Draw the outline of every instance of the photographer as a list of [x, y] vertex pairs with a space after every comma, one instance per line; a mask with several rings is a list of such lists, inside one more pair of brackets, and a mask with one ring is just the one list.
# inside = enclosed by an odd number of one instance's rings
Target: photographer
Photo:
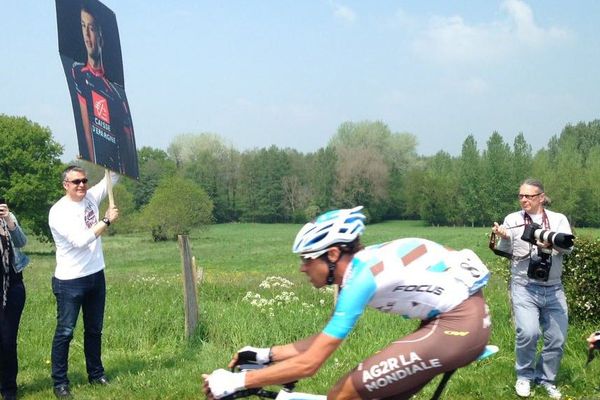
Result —
[[[563, 350], [567, 335], [568, 319], [568, 310], [561, 278], [563, 266], [563, 254], [571, 252], [573, 238], [569, 222], [564, 215], [544, 208], [549, 202], [541, 182], [534, 179], [527, 179], [520, 185], [518, 197], [522, 210], [506, 216], [502, 225], [495, 222], [491, 232], [500, 238], [496, 248], [511, 259], [511, 273], [510, 292], [516, 331], [516, 361], [515, 366], [517, 378], [515, 389], [518, 396], [525, 397], [530, 396], [531, 382], [542, 385], [551, 398], [558, 399], [562, 397], [560, 392], [554, 383], [563, 354]], [[538, 359], [536, 355], [540, 329], [543, 336], [544, 344]]]

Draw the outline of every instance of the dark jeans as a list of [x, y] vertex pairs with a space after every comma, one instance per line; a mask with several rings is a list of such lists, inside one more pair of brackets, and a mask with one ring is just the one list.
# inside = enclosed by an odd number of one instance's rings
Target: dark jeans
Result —
[[71, 280], [62, 280], [52, 277], [52, 288], [57, 301], [57, 324], [52, 346], [52, 378], [55, 386], [70, 384], [67, 376], [69, 347], [80, 310], [82, 310], [84, 327], [84, 350], [87, 373], [90, 380], [99, 378], [105, 374], [101, 359], [101, 341], [106, 293], [104, 272], [103, 270], [91, 275]]
[[0, 391], [3, 396], [8, 395], [15, 395], [17, 391], [17, 384], [16, 380], [18, 371], [17, 346], [17, 335], [21, 317], [25, 302], [25, 288], [22, 279], [12, 279], [9, 286], [7, 296], [7, 303], [4, 310], [0, 309]]

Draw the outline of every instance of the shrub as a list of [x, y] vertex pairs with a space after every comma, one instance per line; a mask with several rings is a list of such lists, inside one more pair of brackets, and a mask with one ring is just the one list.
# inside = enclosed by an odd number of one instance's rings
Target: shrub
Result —
[[564, 265], [563, 280], [565, 287], [569, 308], [570, 319], [574, 322], [595, 321], [600, 321], [600, 297], [599, 293], [600, 283], [600, 238], [578, 237], [576, 241], [574, 250], [566, 259]]
[[143, 225], [151, 232], [154, 241], [163, 241], [170, 238], [175, 239], [178, 234], [188, 234], [191, 228], [199, 228], [212, 223], [213, 203], [203, 189], [191, 181], [180, 177], [170, 177], [160, 182], [155, 191], [148, 205], [143, 209], [141, 216]]

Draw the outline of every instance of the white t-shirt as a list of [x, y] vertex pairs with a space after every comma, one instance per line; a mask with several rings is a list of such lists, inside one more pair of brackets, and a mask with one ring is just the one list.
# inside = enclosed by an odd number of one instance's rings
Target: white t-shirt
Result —
[[[55, 278], [63, 280], [71, 280], [90, 275], [104, 269], [105, 265], [102, 249], [101, 236], [96, 237], [91, 228], [99, 221], [99, 204], [107, 195], [105, 178], [88, 190], [85, 197], [79, 202], [71, 200], [68, 196], [64, 196], [51, 207], [49, 214], [49, 224], [56, 247], [56, 259]], [[118, 180], [118, 175], [111, 173], [113, 184]]]

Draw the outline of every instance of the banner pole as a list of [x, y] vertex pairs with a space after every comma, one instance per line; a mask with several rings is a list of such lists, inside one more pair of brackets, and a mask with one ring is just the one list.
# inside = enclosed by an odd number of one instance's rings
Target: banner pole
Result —
[[109, 200], [109, 208], [111, 208], [115, 206], [113, 193], [112, 186], [112, 180], [111, 178], [109, 169], [105, 169], [105, 172], [106, 184]]

